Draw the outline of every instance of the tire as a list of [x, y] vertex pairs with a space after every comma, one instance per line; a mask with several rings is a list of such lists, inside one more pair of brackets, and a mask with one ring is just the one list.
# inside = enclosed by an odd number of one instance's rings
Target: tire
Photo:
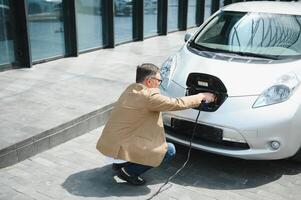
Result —
[[290, 159], [293, 161], [301, 163], [301, 147], [296, 154], [292, 157]]

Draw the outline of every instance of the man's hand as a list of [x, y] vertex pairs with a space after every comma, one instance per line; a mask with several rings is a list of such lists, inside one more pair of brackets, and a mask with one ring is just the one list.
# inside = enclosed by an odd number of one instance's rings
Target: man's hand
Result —
[[210, 103], [216, 101], [216, 96], [212, 93], [205, 92], [203, 93], [196, 94], [198, 95], [200, 99], [200, 104], [201, 102]]

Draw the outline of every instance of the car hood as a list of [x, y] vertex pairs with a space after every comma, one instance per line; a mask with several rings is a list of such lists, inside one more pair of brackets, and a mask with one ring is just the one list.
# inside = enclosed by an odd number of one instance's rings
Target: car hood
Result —
[[300, 81], [300, 70], [301, 62], [300, 60], [294, 61], [271, 64], [259, 64], [249, 63], [245, 60], [240, 62], [225, 60], [210, 58], [203, 56], [201, 56], [191, 52], [185, 46], [176, 54], [177, 58], [177, 63], [175, 71], [173, 74], [172, 80], [186, 89], [186, 81], [189, 74], [193, 72], [196, 72], [208, 74], [218, 77], [222, 81], [226, 88], [229, 96], [235, 96], [258, 95], [271, 86], [283, 75], [294, 72]]

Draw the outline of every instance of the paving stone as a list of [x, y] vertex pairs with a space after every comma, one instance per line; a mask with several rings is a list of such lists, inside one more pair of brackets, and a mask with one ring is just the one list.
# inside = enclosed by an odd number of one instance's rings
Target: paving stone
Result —
[[[6, 199], [12, 200], [35, 200], [35, 199], [23, 194], [17, 194], [13, 196], [10, 196]], [[3, 198], [5, 199], [7, 198]]]
[[30, 197], [30, 198], [42, 200], [54, 200], [50, 197], [46, 195], [48, 194], [43, 194], [39, 192], [38, 192], [33, 188], [27, 186], [29, 185], [21, 185], [17, 183], [14, 183], [14, 184], [10, 186], [19, 193], [21, 193], [25, 195]]
[[262, 188], [259, 188], [255, 190], [251, 190], [252, 193], [253, 191], [256, 195], [265, 197], [266, 198], [276, 200], [283, 200], [287, 199], [283, 197], [276, 194], [272, 192], [266, 191], [266, 190]]
[[[0, 182], [0, 188], [3, 184], [7, 185], [5, 191], [13, 193], [17, 196], [20, 192], [28, 198], [55, 199], [107, 199], [145, 199], [153, 194], [167, 178], [175, 172], [181, 165], [186, 156], [186, 149], [177, 146], [178, 150], [178, 156], [169, 163], [162, 165], [162, 167], [152, 169], [143, 176], [148, 181], [148, 185], [144, 187], [134, 187], [127, 184], [116, 177], [110, 168], [110, 164], [108, 159], [95, 150], [95, 144], [100, 134], [102, 127], [87, 134], [76, 138], [37, 155], [14, 166], [0, 170], [0, 176], [5, 175]], [[279, 175], [291, 169], [285, 169], [286, 163], [276, 163], [275, 170], [268, 175], [279, 179], [258, 179], [252, 185], [257, 187], [249, 187], [248, 184], [240, 186], [238, 183], [242, 183], [245, 179], [245, 175], [243, 172], [240, 177], [234, 170], [230, 170], [231, 167], [242, 167], [247, 164], [249, 168], [246, 172], [251, 173], [255, 177], [263, 176], [267, 170], [257, 170], [258, 164], [260, 168], [261, 163], [249, 162], [240, 164], [231, 158], [220, 157], [200, 152], [194, 151], [191, 158], [202, 156], [197, 160], [192, 160], [182, 174], [171, 181], [173, 186], [169, 189], [160, 194], [155, 199], [181, 199], [230, 200], [299, 200], [301, 186], [294, 183], [301, 178], [301, 174], [298, 170], [294, 172], [294, 175], [286, 176]], [[222, 162], [227, 169], [219, 172]], [[235, 175], [233, 181], [227, 181], [231, 178], [231, 174]], [[283, 185], [286, 181], [293, 183], [287, 186]]]

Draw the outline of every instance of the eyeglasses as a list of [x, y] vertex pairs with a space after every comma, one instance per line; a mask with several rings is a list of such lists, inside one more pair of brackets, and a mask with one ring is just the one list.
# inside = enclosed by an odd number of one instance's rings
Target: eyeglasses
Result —
[[151, 77], [149, 78], [154, 79], [158, 81], [160, 86], [161, 82], [162, 84], [162, 79], [159, 79], [155, 77]]

